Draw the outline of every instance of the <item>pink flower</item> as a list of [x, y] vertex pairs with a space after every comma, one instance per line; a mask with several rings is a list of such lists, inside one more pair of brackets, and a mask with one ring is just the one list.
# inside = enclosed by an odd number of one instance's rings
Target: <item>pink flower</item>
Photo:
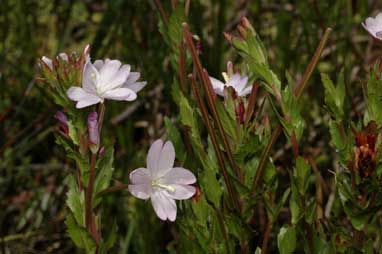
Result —
[[371, 17], [369, 17], [364, 21], [366, 22], [362, 23], [363, 27], [375, 38], [379, 40], [381, 40], [382, 38], [382, 13], [379, 13], [375, 18]]
[[70, 88], [67, 92], [68, 97], [72, 100], [77, 102], [76, 107], [78, 108], [82, 108], [96, 104], [104, 101], [106, 99], [122, 101], [134, 101], [137, 97], [137, 92], [141, 90], [146, 84], [146, 82], [136, 82], [140, 75], [138, 72], [130, 72], [130, 65], [124, 64], [123, 66], [120, 61], [107, 59], [105, 61], [101, 60], [96, 60], [93, 65], [89, 59], [88, 59], [84, 67], [83, 74], [82, 87], [74, 86]]
[[186, 169], [179, 167], [172, 168], [175, 160], [175, 153], [173, 145], [171, 141], [167, 141], [166, 143], [159, 139], [152, 144], [149, 150], [147, 158], [147, 168], [140, 168], [136, 169], [130, 173], [130, 183], [128, 187], [131, 194], [137, 198], [146, 200], [150, 199], [155, 212], [161, 220], [166, 220], [175, 221], [177, 212], [175, 200], [182, 200], [191, 198], [195, 194], [196, 188], [189, 185], [196, 182], [196, 178], [192, 172]]
[[228, 61], [227, 66], [227, 73], [225, 72], [222, 73], [223, 77], [225, 81], [224, 83], [221, 81], [212, 77], [210, 77], [213, 89], [214, 89], [215, 93], [221, 96], [224, 96], [224, 91], [225, 87], [232, 87], [236, 93], [237, 96], [242, 97], [243, 97], [251, 93], [252, 89], [252, 86], [247, 86], [248, 81], [248, 77], [246, 76], [242, 76], [241, 74], [237, 73], [234, 74], [233, 71], [232, 63]]

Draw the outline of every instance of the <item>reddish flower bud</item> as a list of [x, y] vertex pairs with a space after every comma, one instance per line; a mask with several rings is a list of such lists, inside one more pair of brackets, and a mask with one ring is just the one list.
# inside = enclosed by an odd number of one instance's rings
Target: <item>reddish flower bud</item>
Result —
[[105, 148], [103, 145], [99, 150], [98, 154], [100, 157], [103, 156], [104, 152], [105, 152]]
[[99, 146], [100, 141], [98, 125], [98, 116], [97, 112], [91, 112], [88, 116], [88, 122], [87, 120], [88, 130], [88, 135], [89, 147], [93, 154], [97, 153]]
[[68, 120], [66, 115], [61, 111], [57, 111], [54, 117], [57, 121], [58, 119], [59, 125], [58, 131], [60, 132], [60, 134], [67, 138], [69, 138], [69, 133]]

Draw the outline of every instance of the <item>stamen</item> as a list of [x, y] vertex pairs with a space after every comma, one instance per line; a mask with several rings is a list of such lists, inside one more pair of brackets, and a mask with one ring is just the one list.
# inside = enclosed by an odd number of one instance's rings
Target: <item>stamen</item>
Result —
[[96, 81], [96, 75], [93, 71], [93, 73], [91, 73], [91, 79], [94, 81]]
[[177, 191], [176, 190], [173, 186], [161, 184], [154, 180], [151, 183], [152, 187], [159, 187], [173, 193], [173, 192]]
[[223, 72], [222, 75], [226, 83], [229, 81], [229, 78], [227, 73], [225, 72]]

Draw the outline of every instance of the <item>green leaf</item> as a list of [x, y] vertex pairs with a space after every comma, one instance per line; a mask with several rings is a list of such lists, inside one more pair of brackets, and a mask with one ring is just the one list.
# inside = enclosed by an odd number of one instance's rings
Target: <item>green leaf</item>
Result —
[[292, 181], [291, 186], [292, 194], [289, 203], [291, 214], [291, 223], [294, 225], [296, 225], [303, 215], [302, 211], [300, 207], [300, 198], [299, 194], [298, 189], [294, 181]]
[[294, 252], [296, 248], [296, 231], [294, 227], [283, 226], [280, 230], [278, 235], [277, 238], [277, 243], [279, 251], [280, 254], [290, 254]]
[[236, 119], [231, 118], [227, 112], [226, 111], [223, 104], [221, 102], [217, 101], [216, 102], [216, 106], [218, 114], [223, 126], [225, 133], [227, 133], [229, 137], [230, 137], [238, 142], [239, 142], [236, 127]]
[[69, 136], [74, 144], [77, 145], [79, 145], [79, 140], [78, 133], [76, 128], [72, 122], [72, 121], [68, 120], [70, 121], [67, 121], [69, 132]]
[[65, 223], [67, 227], [67, 231], [70, 237], [77, 247], [80, 248], [85, 249], [87, 254], [94, 254], [96, 250], [96, 244], [94, 240], [90, 234], [86, 231], [86, 229], [78, 225], [75, 221], [73, 214], [69, 212], [66, 217]]
[[185, 149], [180, 132], [178, 130], [172, 122], [168, 117], [165, 117], [164, 122], [165, 122], [166, 132], [169, 140], [171, 140], [174, 146], [176, 153], [176, 158], [183, 163], [185, 162], [187, 155], [186, 149]]
[[366, 103], [367, 101], [366, 113], [364, 117], [364, 124], [367, 125], [370, 121], [374, 121], [377, 123], [378, 127], [380, 127], [382, 123], [382, 109], [381, 111], [382, 105], [382, 79], [379, 77], [378, 79], [379, 72], [378, 68], [379, 70], [378, 64], [376, 64], [373, 71], [372, 70], [371, 76], [368, 82], [366, 96], [367, 98]]
[[93, 198], [94, 200], [93, 204], [93, 208], [97, 206], [101, 201], [102, 199], [101, 197], [97, 198], [95, 198], [97, 194], [109, 187], [114, 169], [113, 167], [114, 155], [114, 148], [112, 147], [107, 147], [105, 150], [104, 154], [102, 156], [99, 160], [97, 166], [97, 173], [94, 184]]
[[76, 182], [76, 181], [72, 175], [68, 175], [68, 189], [66, 203], [73, 215], [75, 219], [77, 224], [83, 226], [85, 225], [84, 220], [84, 208], [85, 204], [84, 197], [84, 192], [79, 192]]
[[113, 247], [116, 241], [117, 237], [117, 225], [115, 221], [114, 220], [111, 227], [107, 227], [110, 228], [108, 233], [107, 234], [103, 239], [105, 239], [101, 244], [100, 250], [101, 254], [103, 253], [107, 254], [109, 249], [110, 250]]
[[296, 182], [300, 195], [304, 196], [305, 192], [306, 193], [308, 186], [308, 180], [311, 171], [310, 166], [305, 160], [303, 157], [299, 156], [296, 160], [296, 168], [295, 172], [296, 178]]
[[344, 117], [343, 104], [344, 106], [345, 91], [344, 76], [343, 72], [341, 72], [339, 78], [338, 84], [336, 88], [329, 77], [329, 76], [323, 73], [321, 73], [321, 79], [323, 83], [325, 90], [325, 102], [331, 115], [337, 120], [342, 120]]

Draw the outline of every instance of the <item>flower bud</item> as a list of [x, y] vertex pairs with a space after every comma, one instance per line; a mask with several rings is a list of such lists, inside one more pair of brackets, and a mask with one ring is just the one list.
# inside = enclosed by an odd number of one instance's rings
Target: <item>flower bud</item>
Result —
[[51, 72], [53, 69], [53, 65], [52, 60], [44, 56], [41, 58], [42, 64], [43, 62], [42, 66], [45, 66], [49, 68]]
[[91, 112], [88, 116], [88, 122], [87, 120], [88, 130], [88, 136], [89, 148], [93, 154], [97, 153], [99, 146], [100, 141], [98, 125], [98, 116], [97, 112]]
[[58, 120], [59, 124], [59, 128], [58, 129], [61, 135], [62, 135], [67, 138], [69, 138], [69, 133], [68, 120], [66, 115], [61, 111], [57, 111], [55, 115], [54, 116], [55, 119]]
[[100, 157], [104, 155], [105, 151], [105, 146], [103, 146], [99, 149], [98, 156], [100, 156]]

